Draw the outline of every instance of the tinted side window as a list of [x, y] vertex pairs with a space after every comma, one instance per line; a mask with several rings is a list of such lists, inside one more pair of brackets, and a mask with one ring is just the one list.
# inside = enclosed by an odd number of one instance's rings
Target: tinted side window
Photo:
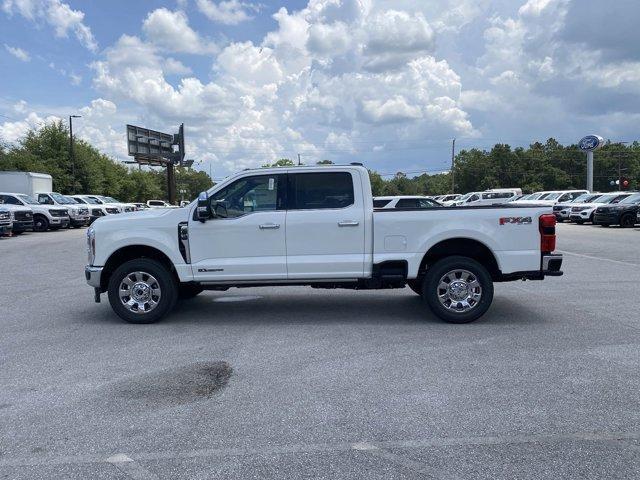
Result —
[[279, 184], [286, 178], [281, 175], [261, 175], [241, 178], [211, 196], [211, 206], [213, 211], [226, 218], [233, 218], [260, 211], [271, 211], [283, 209], [283, 200], [279, 192], [282, 188]]
[[45, 194], [40, 194], [38, 197], [38, 202], [42, 204], [53, 204], [53, 202], [49, 196]]
[[347, 172], [328, 172], [326, 173], [307, 173], [290, 175], [291, 188], [290, 205], [290, 209], [333, 209], [344, 208], [354, 204], [354, 193], [353, 182], [351, 174]]
[[418, 199], [400, 199], [396, 205], [396, 208], [419, 208], [418, 201]]
[[0, 203], [16, 205], [23, 205], [17, 199], [11, 196], [5, 195], [0, 195]]
[[373, 204], [374, 208], [382, 208], [386, 206], [386, 205], [390, 203], [390, 200], [373, 200]]

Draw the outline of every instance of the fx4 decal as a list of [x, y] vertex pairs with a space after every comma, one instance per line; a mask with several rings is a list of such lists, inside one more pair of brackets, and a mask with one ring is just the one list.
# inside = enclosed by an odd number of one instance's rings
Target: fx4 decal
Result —
[[499, 224], [502, 225], [512, 224], [519, 225], [531, 224], [532, 222], [532, 218], [530, 217], [501, 217], [499, 220]]

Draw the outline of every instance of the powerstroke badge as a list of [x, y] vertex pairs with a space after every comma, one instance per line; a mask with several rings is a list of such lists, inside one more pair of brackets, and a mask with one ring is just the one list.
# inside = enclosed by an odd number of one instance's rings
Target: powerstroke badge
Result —
[[532, 222], [532, 218], [530, 217], [501, 217], [499, 220], [499, 224], [502, 225], [513, 224], [518, 225], [522, 225], [531, 224]]

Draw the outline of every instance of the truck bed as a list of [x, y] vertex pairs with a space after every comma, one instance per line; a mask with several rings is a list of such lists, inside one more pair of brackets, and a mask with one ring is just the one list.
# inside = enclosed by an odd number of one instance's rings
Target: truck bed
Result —
[[541, 258], [538, 220], [541, 214], [552, 214], [552, 207], [535, 205], [510, 206], [506, 205], [494, 205], [490, 206], [432, 208], [428, 209], [375, 209], [373, 213], [373, 263], [378, 264], [387, 261], [406, 260], [408, 265], [408, 278], [416, 278], [424, 254], [441, 242], [457, 239], [466, 239], [481, 243], [494, 253], [499, 270], [503, 274], [540, 269]]

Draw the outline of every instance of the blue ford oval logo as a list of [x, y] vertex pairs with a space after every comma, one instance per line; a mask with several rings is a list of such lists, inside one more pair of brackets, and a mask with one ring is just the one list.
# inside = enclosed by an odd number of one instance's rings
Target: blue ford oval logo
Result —
[[580, 140], [578, 145], [581, 150], [586, 151], [592, 151], [598, 149], [603, 143], [603, 139], [596, 135], [587, 135]]

